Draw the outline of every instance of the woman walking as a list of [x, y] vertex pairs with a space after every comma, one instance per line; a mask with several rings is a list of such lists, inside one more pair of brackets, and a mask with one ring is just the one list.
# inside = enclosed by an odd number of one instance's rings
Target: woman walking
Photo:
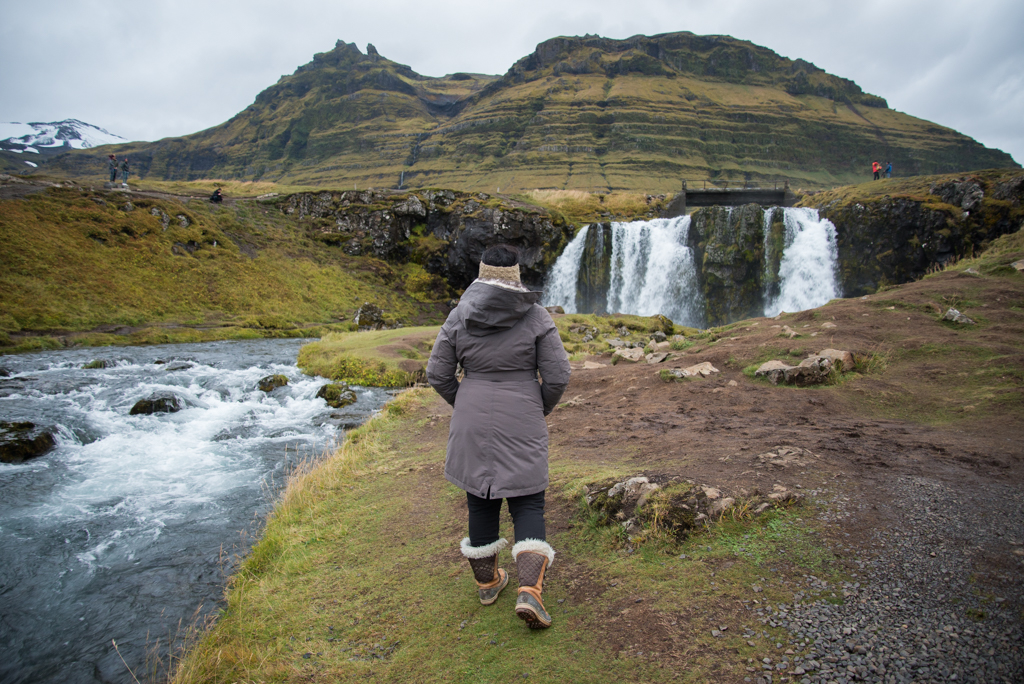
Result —
[[[546, 541], [543, 500], [548, 483], [548, 433], [544, 417], [554, 409], [569, 382], [570, 366], [556, 327], [547, 311], [538, 304], [541, 294], [522, 286], [516, 248], [500, 244], [483, 252], [477, 279], [470, 285], [438, 334], [427, 368], [427, 380], [453, 408], [445, 467], [446, 479], [467, 492], [469, 535], [460, 546], [473, 571], [481, 604], [491, 605], [508, 582], [507, 572], [499, 566], [498, 555], [508, 542], [498, 536], [502, 499], [507, 500], [517, 540], [511, 551], [520, 581], [515, 613], [532, 628], [548, 628], [552, 621], [542, 602], [543, 579], [556, 554]], [[456, 377], [458, 364], [466, 372], [461, 384]]]

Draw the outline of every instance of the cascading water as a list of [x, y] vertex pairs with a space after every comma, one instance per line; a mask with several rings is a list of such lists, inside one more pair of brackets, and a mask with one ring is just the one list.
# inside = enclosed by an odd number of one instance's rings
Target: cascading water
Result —
[[[691, 216], [675, 218], [589, 226], [580, 230], [548, 273], [543, 304], [561, 306], [568, 313], [612, 312], [648, 316], [662, 313], [680, 324], [702, 328], [706, 322], [702, 275], [690, 246]], [[753, 297], [729, 303], [745, 317], [761, 311], [771, 317], [782, 311], [796, 312], [820, 306], [841, 295], [837, 275], [838, 248], [835, 226], [812, 209], [771, 207], [762, 211], [764, 265], [753, 276]], [[716, 259], [731, 252], [736, 226], [748, 220], [732, 209], [711, 208], [698, 217], [699, 240], [714, 246]], [[735, 283], [717, 271], [716, 291], [722, 291], [723, 285], [749, 288], [750, 282]]]
[[[140, 677], [146, 670], [147, 651], [158, 641], [163, 649], [182, 621], [186, 627], [200, 603], [207, 615], [215, 608], [234, 554], [243, 553], [292, 463], [319, 455], [342, 435], [338, 429], [361, 423], [390, 396], [386, 390], [357, 388], [357, 403], [336, 411], [314, 396], [325, 380], [304, 376], [294, 364], [301, 340], [265, 340], [138, 348], [70, 350], [2, 358], [10, 377], [0, 378], [0, 419], [58, 426], [57, 447], [47, 455], [20, 465], [0, 464], [0, 648], [0, 682], [132, 682], [121, 655]], [[177, 414], [128, 415], [133, 403], [157, 390], [173, 391], [189, 404]], [[268, 394], [255, 389], [259, 378], [274, 372], [289, 377], [289, 384]], [[105, 369], [85, 370], [80, 366], [95, 358], [112, 363]], [[111, 640], [117, 640], [120, 656], [112, 649]]]
[[[779, 268], [779, 292], [777, 297], [770, 297], [766, 291], [764, 312], [766, 316], [774, 316], [783, 311], [796, 312], [820, 306], [841, 295], [837, 275], [838, 253], [836, 228], [829, 220], [821, 218], [814, 208], [785, 208], [784, 213], [785, 238], [784, 249]], [[766, 223], [765, 227], [766, 241], [769, 230], [770, 213], [765, 212]]]
[[590, 225], [580, 229], [576, 235], [556, 261], [547, 276], [544, 297], [544, 306], [562, 306], [565, 313], [578, 313], [576, 304], [578, 283], [581, 261], [586, 244]]
[[[692, 251], [686, 245], [690, 223], [689, 216], [674, 218], [611, 224], [611, 249], [606, 297], [608, 311], [646, 316], [662, 314], [683, 325], [700, 325], [703, 319], [703, 301], [699, 293]], [[600, 229], [594, 225], [581, 230], [559, 258], [549, 274], [545, 290], [544, 304], [562, 306], [567, 313], [581, 312], [578, 308], [580, 265], [588, 235], [586, 231]]]

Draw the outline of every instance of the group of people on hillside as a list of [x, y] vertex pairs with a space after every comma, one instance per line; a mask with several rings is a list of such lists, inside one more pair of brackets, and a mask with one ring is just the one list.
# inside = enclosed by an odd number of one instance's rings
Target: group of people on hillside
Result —
[[[879, 180], [883, 169], [882, 164], [876, 161], [872, 162], [873, 180]], [[892, 178], [892, 162], [887, 162], [884, 170], [885, 178]]]
[[109, 180], [112, 184], [116, 182], [119, 170], [122, 178], [122, 187], [128, 187], [127, 181], [129, 175], [130, 167], [128, 158], [124, 157], [119, 163], [115, 155], [111, 154], [108, 156]]

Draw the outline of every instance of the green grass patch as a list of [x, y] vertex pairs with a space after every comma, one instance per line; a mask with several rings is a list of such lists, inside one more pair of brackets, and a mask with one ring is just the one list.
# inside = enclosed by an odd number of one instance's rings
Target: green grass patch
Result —
[[366, 386], [402, 387], [425, 381], [426, 364], [439, 329], [436, 325], [388, 330], [328, 334], [318, 341], [303, 346], [298, 355], [298, 365], [306, 374], [322, 376], [335, 380]]

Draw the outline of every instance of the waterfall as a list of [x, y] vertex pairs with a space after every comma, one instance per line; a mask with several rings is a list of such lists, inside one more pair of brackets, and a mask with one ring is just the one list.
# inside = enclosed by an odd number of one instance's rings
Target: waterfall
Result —
[[608, 300], [608, 310], [645, 316], [662, 314], [683, 325], [701, 325], [703, 318], [703, 299], [700, 295], [692, 251], [686, 244], [690, 223], [690, 216], [671, 219], [658, 219], [613, 225], [613, 245]]
[[577, 286], [582, 256], [590, 226], [583, 226], [556, 261], [547, 276], [547, 282], [545, 287], [544, 306], [562, 306], [566, 313], [577, 313], [576, 301], [577, 297]]
[[[700, 325], [703, 319], [703, 300], [699, 293], [692, 251], [686, 245], [690, 223], [689, 216], [674, 218], [611, 224], [611, 255], [607, 258], [608, 280], [606, 296], [607, 311], [647, 316], [662, 314], [683, 325]], [[581, 231], [567, 247], [548, 274], [544, 299], [545, 305], [560, 305], [568, 313], [586, 312], [580, 305], [581, 263], [585, 258], [588, 230], [606, 230], [598, 226], [590, 226]], [[603, 242], [598, 239], [590, 241], [599, 247]]]
[[592, 225], [582, 228], [548, 272], [543, 304], [561, 306], [568, 313], [608, 312], [649, 316], [661, 313], [681, 325], [704, 327], [718, 302], [705, 302], [705, 291], [733, 299], [711, 323], [718, 325], [733, 319], [728, 315], [750, 316], [762, 311], [772, 317], [781, 311], [796, 312], [820, 306], [841, 295], [837, 269], [838, 255], [836, 228], [829, 220], [820, 218], [815, 209], [769, 207], [761, 212], [763, 265], [747, 271], [739, 283], [716, 271], [713, 289], [704, 281], [703, 264], [696, 263], [691, 243], [699, 250], [711, 250], [718, 260], [736, 247], [735, 240], [747, 240], [744, 254], [756, 254], [757, 244], [749, 245], [749, 227], [744, 239], [735, 234], [736, 225], [751, 225], [756, 232], [759, 214], [723, 212], [721, 208], [700, 209], [696, 216], [691, 238], [691, 217]]
[[[837, 274], [838, 254], [836, 228], [830, 221], [819, 217], [814, 208], [785, 208], [784, 213], [785, 237], [784, 249], [779, 268], [779, 295], [770, 299], [766, 295], [765, 316], [774, 316], [783, 311], [796, 312], [820, 306], [841, 295]], [[769, 226], [765, 225], [766, 241]]]

